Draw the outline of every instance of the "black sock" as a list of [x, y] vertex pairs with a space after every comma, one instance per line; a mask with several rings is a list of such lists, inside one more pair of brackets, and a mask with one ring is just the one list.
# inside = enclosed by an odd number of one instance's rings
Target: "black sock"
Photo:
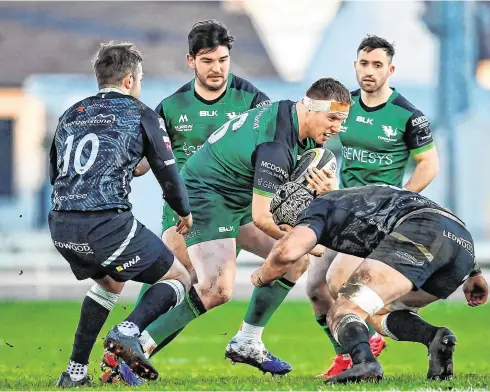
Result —
[[145, 330], [149, 325], [161, 315], [165, 313], [181, 302], [185, 293], [183, 285], [179, 281], [174, 280], [170, 281], [162, 281], [155, 284], [148, 289], [130, 315], [126, 319], [125, 321], [134, 323], [139, 329], [141, 331]]
[[354, 364], [375, 361], [375, 359], [371, 351], [369, 344], [369, 330], [363, 321], [359, 316], [352, 314], [344, 315], [337, 327], [337, 339], [338, 341], [350, 355]]
[[71, 361], [84, 365], [88, 364], [91, 351], [100, 332], [110, 312], [110, 310], [95, 301], [91, 297], [86, 296], [82, 304], [80, 318], [77, 330], [75, 336], [71, 358]]
[[388, 336], [400, 341], [418, 342], [423, 344], [428, 347], [436, 335], [438, 328], [428, 323], [415, 313], [407, 310], [398, 310], [392, 312], [385, 318], [382, 326]]
[[182, 327], [182, 328], [176, 331], [167, 337], [159, 344], [157, 346], [152, 352], [150, 356], [150, 358], [156, 354], [162, 349], [165, 347], [172, 341], [183, 331], [184, 327]]

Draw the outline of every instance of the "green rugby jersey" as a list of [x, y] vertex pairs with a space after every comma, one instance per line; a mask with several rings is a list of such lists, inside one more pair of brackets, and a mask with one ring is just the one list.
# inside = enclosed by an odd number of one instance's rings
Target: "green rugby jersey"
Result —
[[164, 120], [179, 170], [180, 170], [190, 156], [200, 149], [202, 145], [208, 137], [212, 133], [228, 120], [250, 109], [270, 103], [269, 98], [249, 82], [232, 74], [229, 74], [226, 91], [219, 97], [211, 101], [205, 100], [196, 93], [194, 87], [195, 79], [191, 80], [172, 95], [164, 99], [155, 110]]
[[297, 157], [307, 150], [317, 146], [312, 139], [305, 139], [302, 144], [298, 139], [299, 133], [298, 119], [295, 102], [290, 101], [279, 101], [267, 106], [257, 108], [244, 113], [227, 122], [212, 134], [199, 151], [190, 158], [182, 170], [182, 174], [189, 192], [198, 192], [206, 188], [223, 196], [231, 209], [250, 206], [253, 192], [270, 197], [272, 197], [279, 186], [288, 180], [296, 164]]
[[340, 172], [341, 187], [351, 187], [372, 184], [385, 184], [402, 187], [406, 165], [410, 154], [417, 154], [434, 147], [434, 142], [431, 135], [430, 124], [426, 116], [394, 89], [390, 97], [386, 103], [372, 108], [368, 107], [362, 102], [359, 89], [352, 93], [353, 104], [347, 119], [341, 128], [340, 139], [342, 146], [342, 166]]

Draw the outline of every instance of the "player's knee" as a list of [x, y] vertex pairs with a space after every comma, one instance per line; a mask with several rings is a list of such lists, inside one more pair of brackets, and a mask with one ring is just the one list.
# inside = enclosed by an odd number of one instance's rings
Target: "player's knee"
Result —
[[201, 289], [201, 296], [206, 305], [207, 310], [222, 305], [230, 301], [232, 297], [233, 292], [233, 288], [227, 285], [214, 285], [213, 287]]
[[325, 282], [321, 283], [317, 281], [308, 281], [307, 279], [306, 286], [306, 292], [309, 298], [312, 303], [319, 303], [324, 302], [324, 297], [325, 297], [328, 290], [327, 284]]
[[163, 278], [165, 280], [174, 279], [180, 281], [184, 287], [186, 293], [188, 293], [191, 285], [191, 278], [189, 273], [185, 267], [175, 258], [171, 268]]

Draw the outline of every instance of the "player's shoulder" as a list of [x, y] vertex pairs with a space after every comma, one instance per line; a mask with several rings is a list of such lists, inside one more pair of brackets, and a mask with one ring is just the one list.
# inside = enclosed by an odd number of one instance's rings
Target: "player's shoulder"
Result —
[[361, 90], [359, 89], [355, 90], [354, 90], [350, 92], [352, 98], [357, 97], [359, 97], [361, 93]]
[[192, 86], [193, 80], [192, 80], [182, 86], [173, 93], [167, 97], [162, 100], [161, 103], [164, 104], [172, 101], [177, 98], [177, 99], [183, 95], [192, 92]]
[[252, 83], [245, 79], [237, 76], [233, 74], [230, 74], [231, 81], [230, 85], [230, 89], [235, 89], [233, 90], [245, 92], [252, 94], [255, 94], [259, 92], [259, 89], [252, 84]]
[[403, 96], [400, 92], [396, 91], [397, 94], [395, 98], [391, 101], [391, 105], [395, 107], [400, 108], [404, 110], [410, 114], [410, 116], [416, 113], [421, 113], [421, 111], [414, 106], [408, 99]]

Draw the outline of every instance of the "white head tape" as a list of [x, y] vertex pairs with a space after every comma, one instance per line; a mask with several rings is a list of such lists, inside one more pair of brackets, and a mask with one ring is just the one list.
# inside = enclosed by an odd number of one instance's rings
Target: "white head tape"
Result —
[[339, 114], [347, 116], [349, 112], [350, 105], [331, 100], [324, 100], [312, 99], [304, 95], [302, 101], [305, 106], [309, 111], [320, 112], [324, 112], [328, 113], [330, 112]]

